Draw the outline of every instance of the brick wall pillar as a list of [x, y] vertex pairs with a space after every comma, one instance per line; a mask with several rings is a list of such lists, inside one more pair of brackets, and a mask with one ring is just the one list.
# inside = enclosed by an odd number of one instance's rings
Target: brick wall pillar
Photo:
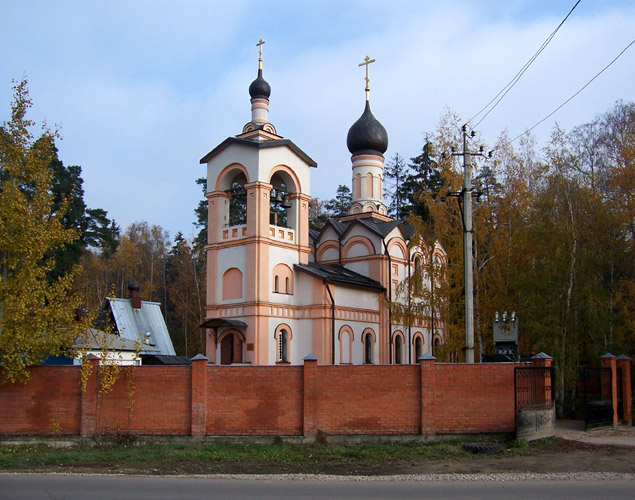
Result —
[[420, 370], [421, 404], [421, 434], [436, 434], [436, 429], [435, 407], [436, 387], [436, 358], [430, 354], [425, 354], [419, 358]]
[[304, 364], [303, 377], [304, 381], [303, 398], [303, 434], [305, 437], [316, 436], [318, 428], [317, 415], [318, 382], [317, 379], [317, 359], [312, 353], [304, 358]]
[[207, 388], [206, 371], [208, 359], [200, 353], [192, 359], [191, 372], [191, 436], [204, 436], [206, 433], [206, 418]]
[[546, 405], [552, 401], [552, 391], [551, 368], [553, 360], [551, 356], [550, 356], [542, 352], [537, 355], [532, 357], [532, 363], [535, 368], [544, 368], [543, 373], [539, 374], [535, 382], [536, 398], [536, 402]]
[[622, 393], [623, 411], [622, 420], [624, 425], [632, 425], [632, 397], [631, 358], [625, 355], [620, 355], [617, 359], [617, 367], [621, 374], [622, 384]]
[[609, 353], [607, 353], [600, 358], [602, 368], [609, 368], [611, 371], [611, 384], [610, 395], [612, 403], [613, 411], [613, 425], [614, 427], [618, 425], [618, 414], [617, 379], [617, 361], [615, 356]]
[[82, 439], [95, 436], [96, 432], [97, 401], [98, 383], [99, 358], [93, 354], [89, 354], [83, 362], [90, 366], [85, 386], [85, 390], [81, 392], [81, 396], [80, 435]]

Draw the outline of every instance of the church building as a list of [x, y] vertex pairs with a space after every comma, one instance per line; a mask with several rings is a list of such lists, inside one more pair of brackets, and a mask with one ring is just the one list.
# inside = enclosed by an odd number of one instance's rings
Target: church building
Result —
[[421, 355], [432, 352], [443, 340], [443, 324], [432, 314], [417, 318], [408, 325], [398, 324], [389, 304], [397, 300], [397, 286], [428, 259], [445, 266], [445, 253], [438, 243], [433, 245], [432, 255], [408, 245], [414, 229], [402, 221], [389, 218], [382, 196], [384, 154], [388, 146], [388, 133], [370, 111], [368, 65], [372, 61], [366, 56], [366, 99], [364, 111], [348, 132], [347, 145], [351, 153], [352, 201], [347, 217], [328, 220], [320, 231], [309, 229], [310, 173], [318, 166], [311, 157], [290, 140], [282, 137], [268, 118], [271, 88], [262, 75], [262, 39], [257, 77], [250, 85], [251, 119], [237, 136], [227, 138], [199, 161], [207, 166], [208, 227], [206, 320], [203, 324], [206, 334], [206, 354], [210, 362], [223, 365], [246, 363], [254, 365], [301, 364], [308, 355], [316, 356], [320, 364], [391, 364], [414, 363]]

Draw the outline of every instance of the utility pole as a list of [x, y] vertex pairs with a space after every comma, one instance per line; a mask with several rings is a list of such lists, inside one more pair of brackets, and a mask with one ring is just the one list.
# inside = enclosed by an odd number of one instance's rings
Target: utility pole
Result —
[[[468, 150], [468, 139], [467, 124], [463, 124], [462, 128], [463, 142], [463, 152], [452, 152], [452, 156], [462, 156], [464, 173], [463, 186], [461, 192], [449, 194], [458, 198], [461, 210], [464, 239], [464, 283], [465, 305], [465, 353], [466, 363], [474, 363], [474, 317], [473, 294], [473, 266], [472, 235], [473, 231], [472, 196], [478, 197], [481, 193], [475, 190], [472, 181], [472, 156], [484, 156], [482, 145], [478, 153], [473, 153]], [[469, 136], [474, 137], [476, 132], [472, 131]]]

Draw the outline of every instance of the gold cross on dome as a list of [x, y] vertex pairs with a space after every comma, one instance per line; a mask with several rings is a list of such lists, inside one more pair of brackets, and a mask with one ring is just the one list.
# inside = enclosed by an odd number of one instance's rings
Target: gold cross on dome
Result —
[[259, 69], [262, 69], [262, 46], [265, 42], [266, 43], [261, 37], [256, 45], [259, 49]]
[[367, 55], [362, 63], [359, 63], [358, 67], [365, 66], [366, 66], [366, 74], [365, 79], [366, 85], [365, 89], [366, 93], [366, 98], [368, 101], [369, 97], [369, 90], [370, 92], [369, 83], [369, 64], [375, 62], [375, 59], [369, 59], [371, 58]]

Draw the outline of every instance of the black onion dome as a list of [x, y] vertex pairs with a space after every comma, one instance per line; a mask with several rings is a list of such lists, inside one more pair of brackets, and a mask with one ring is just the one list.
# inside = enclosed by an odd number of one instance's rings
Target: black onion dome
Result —
[[363, 154], [373, 154], [383, 156], [388, 146], [388, 136], [386, 131], [382, 124], [374, 117], [371, 111], [369, 102], [367, 100], [365, 109], [361, 117], [350, 127], [347, 137], [347, 146], [352, 155]]
[[255, 98], [260, 98], [269, 99], [271, 92], [271, 88], [268, 82], [266, 82], [262, 76], [262, 69], [259, 69], [257, 78], [250, 84], [249, 89], [249, 93], [252, 99]]

